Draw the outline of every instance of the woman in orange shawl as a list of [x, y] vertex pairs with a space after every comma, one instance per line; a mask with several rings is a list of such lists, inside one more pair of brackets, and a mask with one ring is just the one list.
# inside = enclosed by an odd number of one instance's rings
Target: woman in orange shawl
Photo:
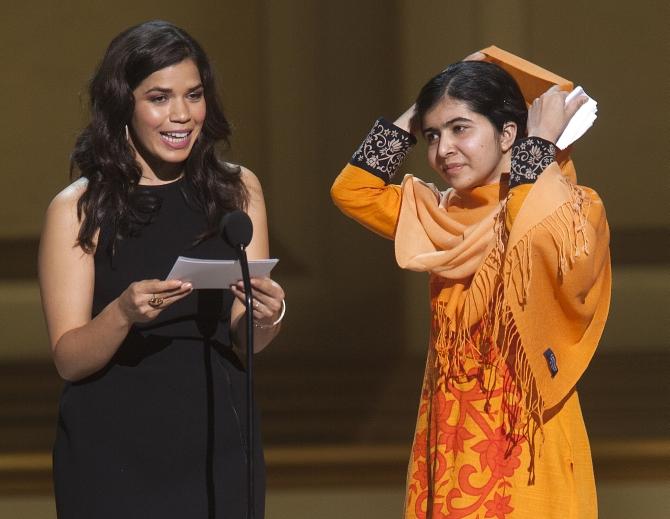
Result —
[[[602, 332], [608, 309], [610, 289], [609, 234], [602, 202], [592, 189], [576, 185], [573, 163], [553, 145], [585, 98], [565, 103], [566, 93], [554, 85], [527, 107], [523, 94], [514, 78], [498, 65], [481, 61], [465, 61], [452, 65], [425, 84], [414, 106], [392, 124], [380, 118], [333, 184], [331, 195], [339, 209], [373, 231], [395, 242], [396, 261], [402, 268], [429, 273], [432, 323], [430, 344], [407, 480], [404, 518], [561, 518], [592, 518], [598, 516], [590, 450], [575, 385], [590, 360]], [[390, 182], [415, 140], [414, 133], [426, 138], [429, 165], [452, 187], [443, 192], [407, 174], [400, 186]], [[520, 83], [529, 85], [527, 70], [535, 66], [517, 59]]]

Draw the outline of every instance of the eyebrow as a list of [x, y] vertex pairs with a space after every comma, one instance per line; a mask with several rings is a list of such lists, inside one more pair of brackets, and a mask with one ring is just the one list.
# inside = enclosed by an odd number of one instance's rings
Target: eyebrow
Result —
[[[452, 119], [445, 122], [441, 127], [446, 128], [460, 122], [472, 122], [472, 120], [465, 117], [457, 117]], [[436, 131], [436, 128], [430, 127], [422, 129], [422, 133], [426, 133], [430, 131]]]
[[[145, 95], [151, 93], [151, 92], [166, 93], [171, 93], [173, 89], [157, 86], [149, 89], [144, 93]], [[199, 89], [203, 88], [203, 87], [202, 83], [199, 83], [199, 84], [195, 86], [188, 89], [187, 92], [190, 93]]]

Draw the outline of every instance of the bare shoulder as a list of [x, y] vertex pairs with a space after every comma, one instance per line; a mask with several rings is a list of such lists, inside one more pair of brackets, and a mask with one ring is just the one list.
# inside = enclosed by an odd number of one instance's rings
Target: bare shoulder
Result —
[[244, 166], [240, 166], [241, 170], [241, 177], [249, 195], [249, 204], [248, 208], [251, 212], [255, 209], [260, 209], [265, 207], [265, 201], [262, 187], [259, 179], [253, 172]]
[[244, 166], [240, 166], [241, 172], [241, 177], [244, 184], [247, 189], [251, 192], [262, 192], [262, 187], [260, 182], [258, 178], [254, 172]]
[[80, 198], [87, 188], [88, 182], [86, 178], [80, 178], [69, 185], [56, 195], [49, 204], [47, 211], [47, 219], [55, 218], [59, 219], [66, 218], [76, 218], [77, 204]]
[[248, 203], [246, 211], [253, 223], [254, 230], [252, 240], [247, 250], [250, 258], [258, 259], [269, 257], [268, 231], [267, 224], [267, 216], [264, 197], [260, 182], [256, 175], [250, 170], [244, 166], [240, 166], [241, 170], [241, 177], [249, 195]]
[[77, 180], [69, 185], [55, 196], [47, 208], [43, 227], [41, 243], [41, 248], [48, 251], [53, 244], [56, 248], [60, 248], [66, 245], [70, 247], [77, 243], [77, 238], [81, 226], [81, 222], [78, 215], [77, 204], [80, 198], [87, 188], [88, 181], [82, 178]]

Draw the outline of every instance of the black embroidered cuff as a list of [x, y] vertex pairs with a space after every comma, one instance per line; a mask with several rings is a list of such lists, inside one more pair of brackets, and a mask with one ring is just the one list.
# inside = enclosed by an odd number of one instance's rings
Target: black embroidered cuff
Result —
[[375, 123], [363, 142], [353, 155], [350, 163], [367, 171], [382, 179], [385, 183], [389, 183], [398, 170], [412, 146], [416, 143], [416, 138], [411, 134], [380, 117]]
[[544, 139], [537, 137], [529, 137], [518, 140], [513, 146], [512, 151], [510, 181], [510, 189], [521, 184], [534, 183], [545, 168], [555, 160], [556, 148], [554, 144]]

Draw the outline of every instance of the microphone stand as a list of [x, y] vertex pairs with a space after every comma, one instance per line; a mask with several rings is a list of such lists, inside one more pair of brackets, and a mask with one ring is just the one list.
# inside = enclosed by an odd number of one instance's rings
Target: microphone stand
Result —
[[253, 319], [253, 300], [249, 269], [245, 247], [242, 243], [237, 250], [238, 255], [242, 272], [242, 278], [245, 292], [246, 322], [247, 374], [246, 372], [247, 392], [247, 473], [248, 478], [247, 485], [247, 502], [248, 506], [247, 519], [254, 519], [255, 515], [254, 504], [254, 444], [255, 440], [254, 435], [254, 395], [253, 372], [253, 347], [254, 343], [253, 334], [254, 330]]

